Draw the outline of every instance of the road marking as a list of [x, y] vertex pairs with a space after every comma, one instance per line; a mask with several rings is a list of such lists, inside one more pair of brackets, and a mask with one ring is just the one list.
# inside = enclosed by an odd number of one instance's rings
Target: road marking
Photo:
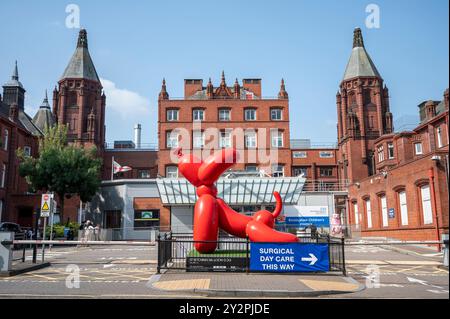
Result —
[[449, 291], [447, 290], [432, 290], [430, 289], [426, 291], [437, 294], [445, 294], [447, 293], [448, 295]]
[[155, 260], [139, 260], [135, 259], [137, 260], [114, 260], [110, 262], [113, 264], [134, 264], [138, 265], [143, 264], [141, 265], [150, 264], [155, 264], [158, 262]]
[[346, 264], [353, 265], [400, 265], [421, 266], [438, 266], [442, 265], [442, 262], [434, 261], [416, 260], [412, 261], [408, 260], [346, 260]]
[[427, 283], [427, 281], [418, 279], [411, 277], [407, 277], [408, 281], [413, 283], [417, 283], [421, 285], [433, 287], [439, 289], [443, 289], [442, 287], [430, 284]]
[[397, 265], [415, 265], [419, 266], [426, 265], [437, 266], [442, 265], [442, 262], [434, 261], [427, 261], [423, 260], [417, 261], [411, 261], [393, 260], [386, 260], [385, 262], [390, 264]]
[[413, 266], [415, 267], [410, 267], [403, 269], [398, 270], [398, 273], [403, 273], [410, 272], [414, 270], [420, 269], [423, 266]]
[[386, 265], [386, 262], [382, 261], [372, 260], [346, 260], [346, 264], [352, 265], [350, 264], [363, 265]]
[[439, 253], [432, 253], [420, 254], [421, 256], [428, 257], [439, 257], [443, 256], [443, 253], [441, 252], [437, 252]]

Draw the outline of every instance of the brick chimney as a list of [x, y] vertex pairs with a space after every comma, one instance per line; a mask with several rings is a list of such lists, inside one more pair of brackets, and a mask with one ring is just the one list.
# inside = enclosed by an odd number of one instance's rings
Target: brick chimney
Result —
[[436, 116], [436, 104], [434, 101], [430, 100], [431, 101], [426, 102], [425, 107], [426, 119], [428, 120]]

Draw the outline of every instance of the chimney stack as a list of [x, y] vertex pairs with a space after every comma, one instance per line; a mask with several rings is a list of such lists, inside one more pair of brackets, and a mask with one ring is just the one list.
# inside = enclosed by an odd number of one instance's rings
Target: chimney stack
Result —
[[135, 147], [138, 149], [142, 148], [141, 147], [141, 124], [136, 124], [134, 127], [134, 139]]

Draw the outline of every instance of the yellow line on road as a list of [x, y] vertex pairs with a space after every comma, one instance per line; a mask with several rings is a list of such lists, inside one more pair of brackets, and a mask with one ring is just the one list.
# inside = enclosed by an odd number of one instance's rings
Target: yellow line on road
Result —
[[442, 262], [434, 261], [425, 261], [419, 260], [411, 261], [393, 260], [387, 260], [384, 262], [394, 265], [403, 265], [422, 266], [437, 266], [442, 264]]
[[386, 265], [387, 263], [383, 261], [375, 260], [346, 260], [346, 264], [353, 265], [353, 264], [358, 265]]

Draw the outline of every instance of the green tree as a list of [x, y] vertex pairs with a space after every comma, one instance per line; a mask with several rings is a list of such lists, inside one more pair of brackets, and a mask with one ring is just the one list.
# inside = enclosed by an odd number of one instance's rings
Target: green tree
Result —
[[69, 198], [74, 195], [78, 195], [83, 202], [90, 201], [100, 187], [100, 175], [101, 161], [97, 155], [97, 151], [96, 147], [84, 148], [67, 143], [67, 127], [63, 125], [55, 125], [57, 126], [45, 129], [44, 135], [39, 142], [39, 157], [35, 158], [25, 155], [23, 150], [19, 149], [17, 153], [20, 161], [19, 170], [19, 174], [26, 179], [33, 191], [52, 192], [56, 193], [60, 201], [60, 218], [63, 222], [64, 210], [64, 204], [65, 198]]

